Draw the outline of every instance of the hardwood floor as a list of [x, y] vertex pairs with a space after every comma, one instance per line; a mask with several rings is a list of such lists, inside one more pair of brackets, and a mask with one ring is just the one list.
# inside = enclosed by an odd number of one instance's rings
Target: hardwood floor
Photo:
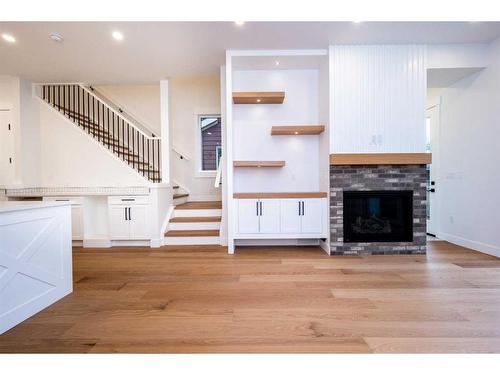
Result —
[[235, 256], [227, 255], [224, 248], [216, 246], [165, 247], [157, 251], [144, 248], [74, 249], [74, 293], [4, 334], [0, 336], [0, 352], [93, 352], [97, 353], [114, 352], [183, 352], [326, 352], [330, 353], [435, 352], [500, 352], [500, 259], [443, 242], [430, 242], [428, 256], [396, 256], [328, 257], [318, 248], [237, 249]]

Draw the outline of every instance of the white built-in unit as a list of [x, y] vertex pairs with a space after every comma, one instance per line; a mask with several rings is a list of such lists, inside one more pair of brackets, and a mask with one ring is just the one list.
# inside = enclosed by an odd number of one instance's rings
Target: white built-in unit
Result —
[[1, 334], [72, 292], [72, 252], [70, 218], [70, 206], [64, 202], [0, 202], [0, 334]]
[[72, 239], [74, 241], [83, 241], [84, 237], [84, 197], [67, 197], [61, 196], [57, 197], [47, 196], [48, 197], [43, 197], [43, 201], [52, 202], [62, 202], [71, 205], [71, 217]]
[[109, 210], [108, 208], [110, 235], [111, 240], [144, 240], [149, 239], [149, 215], [148, 210], [149, 200], [149, 196], [112, 196], [108, 198]]
[[228, 51], [226, 55], [225, 80], [225, 117], [224, 121], [226, 170], [223, 180], [225, 184], [227, 223], [228, 253], [233, 253], [236, 245], [252, 239], [252, 244], [265, 244], [298, 240], [310, 240], [328, 248], [329, 133], [329, 59], [327, 50], [260, 50], [256, 51]]

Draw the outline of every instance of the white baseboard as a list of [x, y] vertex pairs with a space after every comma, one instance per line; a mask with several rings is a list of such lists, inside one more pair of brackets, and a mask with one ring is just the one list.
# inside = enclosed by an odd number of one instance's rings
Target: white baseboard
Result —
[[480, 242], [471, 240], [450, 234], [446, 233], [439, 233], [438, 238], [442, 239], [454, 244], [470, 248], [477, 251], [493, 256], [500, 257], [500, 247]]
[[111, 242], [109, 239], [105, 238], [88, 238], [83, 240], [83, 247], [86, 248], [107, 248], [111, 247]]
[[119, 246], [124, 247], [150, 247], [152, 241], [148, 240], [112, 240], [111, 243], [111, 247]]
[[319, 246], [324, 250], [327, 255], [330, 255], [330, 245], [328, 239], [326, 241], [320, 240], [319, 241]]
[[163, 244], [163, 239], [151, 239], [150, 243], [150, 247], [153, 248], [158, 248], [162, 246]]
[[315, 239], [235, 239], [235, 246], [319, 246], [319, 240]]

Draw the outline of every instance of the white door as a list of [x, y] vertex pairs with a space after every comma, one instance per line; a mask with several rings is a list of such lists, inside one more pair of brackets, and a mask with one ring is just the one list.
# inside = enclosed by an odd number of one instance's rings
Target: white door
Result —
[[121, 205], [109, 205], [110, 229], [110, 235], [112, 239], [128, 239], [130, 235], [130, 227], [128, 219], [127, 206]]
[[321, 234], [323, 231], [323, 199], [317, 199], [311, 198], [309, 199], [302, 199], [303, 204], [302, 207], [302, 223], [301, 231], [302, 233]]
[[130, 235], [130, 239], [148, 239], [149, 237], [148, 213], [147, 206], [137, 205], [129, 207], [129, 213]]
[[280, 233], [280, 199], [261, 199], [260, 202], [260, 233]]
[[301, 210], [300, 204], [301, 201], [297, 199], [282, 199], [280, 203], [281, 203], [281, 233], [300, 233], [301, 229], [301, 218], [300, 214]]
[[427, 165], [427, 234], [436, 235], [437, 231], [437, 217], [438, 213], [437, 190], [439, 188], [436, 183], [437, 170], [439, 161], [438, 153], [439, 135], [440, 106], [438, 104], [426, 110], [426, 128], [427, 150], [432, 153], [432, 164]]
[[14, 154], [14, 131], [11, 116], [11, 110], [2, 110], [0, 109], [0, 186], [7, 186], [13, 184], [14, 180], [14, 165], [15, 161]]
[[238, 199], [238, 233], [254, 234], [259, 233], [259, 201], [254, 199]]

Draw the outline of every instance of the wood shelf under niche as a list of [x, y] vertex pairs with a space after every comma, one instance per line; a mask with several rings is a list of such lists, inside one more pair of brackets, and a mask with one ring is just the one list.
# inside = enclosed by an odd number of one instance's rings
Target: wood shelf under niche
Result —
[[236, 104], [282, 104], [284, 100], [285, 96], [285, 92], [233, 92], [233, 103]]
[[240, 199], [250, 199], [271, 198], [327, 198], [327, 192], [245, 192], [243, 193], [233, 193], [233, 198]]
[[317, 135], [322, 133], [325, 129], [325, 125], [302, 125], [300, 126], [272, 126], [271, 135]]
[[280, 168], [284, 166], [285, 166], [285, 161], [281, 160], [282, 161], [233, 161], [233, 166], [236, 167], [241, 167], [250, 168], [254, 167], [261, 168], [259, 167], [268, 168]]
[[348, 154], [336, 153], [334, 154], [330, 154], [330, 165], [389, 165], [391, 164], [396, 165], [413, 164], [417, 165], [422, 164], [431, 164], [432, 160], [432, 153], [350, 153]]

